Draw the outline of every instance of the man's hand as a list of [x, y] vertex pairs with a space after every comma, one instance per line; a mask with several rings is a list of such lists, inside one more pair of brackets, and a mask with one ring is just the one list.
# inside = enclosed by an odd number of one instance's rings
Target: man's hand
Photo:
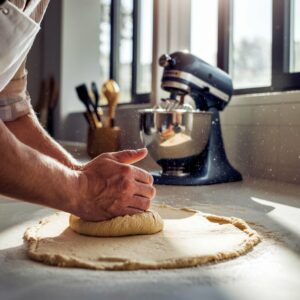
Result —
[[151, 200], [156, 196], [152, 176], [148, 173], [141, 169], [130, 165], [144, 158], [147, 153], [147, 149], [137, 150], [131, 150], [114, 153], [109, 153], [101, 155], [84, 166], [73, 169], [66, 166], [54, 159], [40, 152], [21, 142], [0, 120], [0, 194], [29, 202], [43, 205], [75, 214], [84, 219], [92, 221], [99, 221], [123, 215], [139, 213], [149, 208]]
[[129, 150], [113, 153], [102, 154], [84, 166], [79, 177], [79, 193], [75, 205], [75, 214], [86, 220], [93, 221], [100, 221], [123, 215], [139, 213], [148, 209], [151, 201], [154, 197], [156, 192], [153, 186], [153, 177], [147, 172], [137, 167], [129, 165], [144, 158], [148, 154], [146, 149]]

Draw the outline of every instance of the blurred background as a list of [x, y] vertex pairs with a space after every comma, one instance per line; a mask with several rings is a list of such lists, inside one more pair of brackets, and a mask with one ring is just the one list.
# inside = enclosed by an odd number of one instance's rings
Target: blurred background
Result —
[[[114, 79], [120, 85], [120, 101], [117, 111], [116, 123], [122, 128], [122, 148], [134, 148], [142, 146], [139, 137], [138, 109], [152, 106], [165, 95], [160, 88], [161, 70], [156, 61], [161, 54], [179, 50], [186, 50], [229, 73], [233, 80], [235, 94], [228, 108], [222, 114], [222, 126], [227, 154], [232, 162], [244, 175], [269, 178], [291, 182], [300, 182], [300, 20], [300, 0], [184, 0], [90, 0], [86, 1], [74, 0], [51, 0], [42, 28], [28, 59], [29, 79], [29, 89], [34, 107], [43, 97], [42, 80], [54, 79], [59, 92], [58, 101], [51, 109], [51, 117], [46, 125], [49, 131], [58, 141], [87, 142], [87, 126], [82, 114], [84, 107], [77, 97], [75, 87], [83, 82], [89, 86], [92, 81], [96, 82], [99, 89], [107, 79]], [[106, 111], [106, 103], [102, 99], [101, 105]]]

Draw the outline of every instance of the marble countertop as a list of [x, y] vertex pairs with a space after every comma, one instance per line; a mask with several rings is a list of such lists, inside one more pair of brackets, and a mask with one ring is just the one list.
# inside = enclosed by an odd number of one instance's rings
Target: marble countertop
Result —
[[51, 209], [7, 199], [0, 199], [0, 299], [23, 300], [46, 299], [124, 299], [197, 299], [220, 300], [286, 299], [291, 300], [300, 299], [300, 186], [255, 179], [248, 179], [242, 182], [196, 187], [157, 186], [157, 196], [155, 201], [179, 207], [192, 207], [210, 213], [243, 218], [262, 235], [263, 241], [246, 255], [236, 259], [189, 269], [145, 271], [97, 271], [78, 269], [66, 269], [48, 266], [27, 259], [22, 237], [25, 229], [43, 217], [53, 213]]

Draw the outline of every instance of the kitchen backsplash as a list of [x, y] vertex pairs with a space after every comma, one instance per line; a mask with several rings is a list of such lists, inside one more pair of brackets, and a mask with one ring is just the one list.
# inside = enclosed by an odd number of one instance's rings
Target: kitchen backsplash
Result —
[[300, 92], [290, 92], [288, 93], [278, 93], [271, 96], [263, 95], [236, 97], [222, 115], [221, 119], [226, 149], [230, 160], [243, 174], [258, 177], [275, 179], [276, 180], [295, 183], [300, 183]]

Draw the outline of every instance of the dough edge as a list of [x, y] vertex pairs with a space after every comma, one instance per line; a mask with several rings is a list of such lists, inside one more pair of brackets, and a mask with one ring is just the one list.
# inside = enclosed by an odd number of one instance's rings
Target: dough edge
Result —
[[104, 259], [104, 261], [92, 261], [80, 259], [70, 256], [42, 254], [37, 254], [35, 250], [37, 249], [39, 241], [38, 232], [42, 226], [50, 221], [51, 216], [43, 219], [38, 224], [27, 229], [24, 234], [23, 238], [28, 247], [27, 254], [31, 259], [51, 265], [55, 266], [71, 268], [84, 268], [96, 270], [126, 271], [130, 270], [155, 269], [168, 269], [193, 267], [213, 262], [221, 261], [227, 259], [232, 259], [240, 256], [248, 252], [261, 241], [259, 234], [254, 230], [242, 219], [234, 217], [227, 217], [203, 213], [194, 209], [185, 207], [181, 208], [176, 208], [165, 204], [157, 205], [159, 207], [198, 213], [212, 222], [224, 224], [231, 224], [247, 234], [248, 238], [243, 241], [238, 247], [229, 251], [215, 255], [207, 256], [197, 256], [189, 258], [172, 259], [161, 261], [158, 263], [142, 263], [130, 260], [114, 260]]
[[[157, 233], [163, 230], [164, 224], [163, 220], [158, 213], [154, 210], [150, 210], [142, 213], [131, 216], [128, 215], [117, 217], [111, 220], [99, 222], [90, 222], [84, 221], [78, 217], [71, 214], [69, 220], [69, 225], [72, 230], [77, 233], [82, 235], [98, 237], [116, 237], [136, 235], [140, 235], [147, 234], [145, 235], [153, 234]], [[138, 226], [132, 229], [125, 225], [130, 223], [126, 222], [131, 219], [131, 222], [138, 222], [144, 214], [145, 218], [145, 222], [151, 226], [145, 227]], [[118, 222], [120, 221], [115, 231], [110, 231]]]

